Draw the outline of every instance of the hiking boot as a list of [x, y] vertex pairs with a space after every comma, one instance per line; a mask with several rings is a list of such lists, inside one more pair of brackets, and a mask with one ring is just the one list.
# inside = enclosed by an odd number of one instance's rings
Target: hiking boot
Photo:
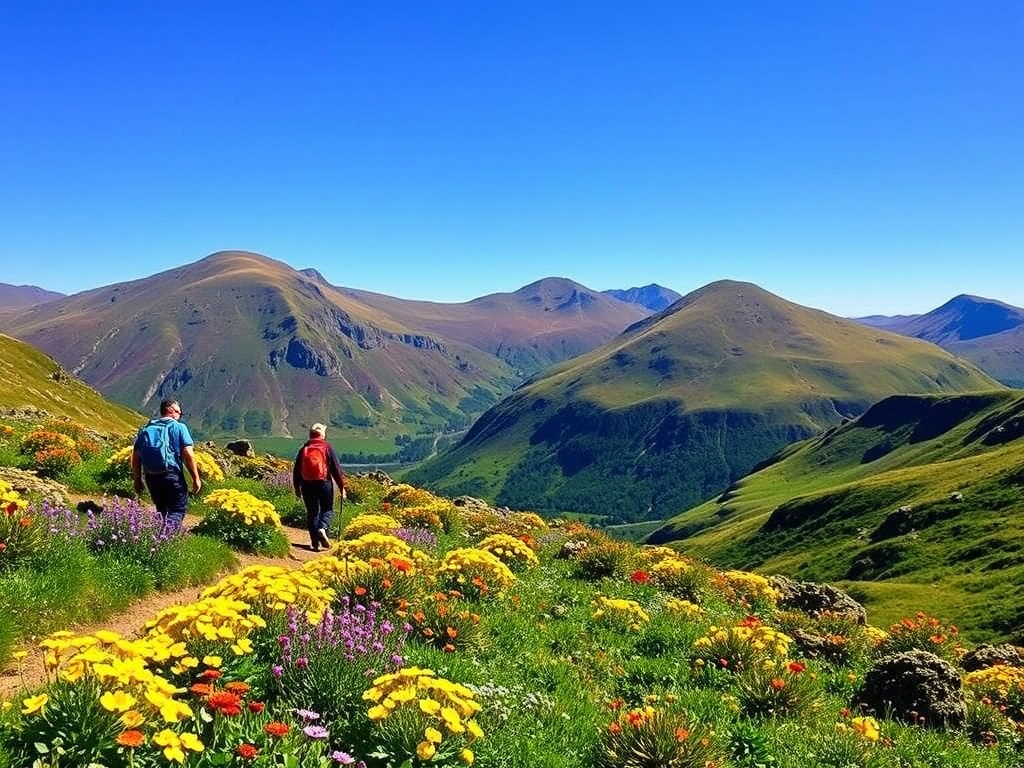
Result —
[[315, 552], [319, 552], [320, 550], [320, 546], [319, 542], [314, 542], [310, 547], [311, 551]]
[[323, 545], [324, 547], [329, 549], [332, 546], [325, 529], [321, 528], [319, 531], [319, 543]]

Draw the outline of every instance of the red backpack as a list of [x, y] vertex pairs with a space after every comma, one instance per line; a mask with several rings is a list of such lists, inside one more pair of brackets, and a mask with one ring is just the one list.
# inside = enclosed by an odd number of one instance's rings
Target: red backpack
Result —
[[322, 481], [327, 479], [328, 473], [327, 444], [323, 440], [310, 443], [303, 448], [300, 464], [300, 476], [305, 481]]

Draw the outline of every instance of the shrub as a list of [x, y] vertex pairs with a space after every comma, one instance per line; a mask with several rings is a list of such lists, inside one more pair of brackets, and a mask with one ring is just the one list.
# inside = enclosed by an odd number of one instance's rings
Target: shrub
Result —
[[507, 566], [491, 553], [473, 548], [451, 550], [442, 559], [437, 571], [438, 582], [448, 589], [454, 589], [465, 595], [475, 598], [495, 597], [515, 582], [515, 576]]
[[594, 612], [591, 618], [601, 623], [605, 623], [620, 629], [637, 632], [650, 621], [650, 616], [637, 602], [627, 599], [598, 596], [594, 602]]
[[599, 768], [645, 768], [649, 766], [671, 766], [681, 768], [702, 768], [717, 764], [721, 757], [721, 752], [713, 742], [710, 729], [682, 713], [674, 713], [648, 706], [623, 712], [604, 729], [593, 762]]
[[462, 602], [462, 594], [453, 590], [446, 593], [438, 592], [422, 597], [400, 612], [412, 628], [413, 637], [444, 652], [449, 653], [458, 650], [477, 650], [482, 646], [483, 638], [479, 614], [473, 611]]
[[221, 489], [208, 494], [204, 500], [207, 505], [214, 507], [194, 529], [195, 533], [223, 541], [230, 546], [244, 551], [267, 555], [284, 556], [290, 549], [290, 544], [281, 531], [281, 522], [272, 504], [257, 498], [248, 492], [231, 489]]
[[914, 650], [927, 651], [951, 663], [956, 663], [966, 650], [959, 641], [959, 629], [954, 625], [945, 623], [936, 617], [918, 611], [913, 617], [906, 617], [891, 625], [888, 636], [877, 647], [875, 656], [879, 657]]
[[575, 559], [578, 575], [587, 580], [594, 580], [615, 575], [624, 571], [632, 550], [629, 545], [621, 542], [613, 542], [609, 541], [584, 548], [576, 555]]
[[497, 557], [514, 571], [522, 571], [528, 568], [537, 566], [540, 562], [533, 550], [522, 540], [508, 534], [496, 533], [487, 537], [476, 546], [480, 549], [489, 552]]
[[389, 534], [400, 527], [399, 522], [391, 516], [380, 514], [363, 514], [357, 516], [344, 528], [343, 537], [347, 539], [355, 539], [369, 532]]
[[746, 670], [772, 661], [786, 659], [792, 640], [786, 635], [762, 624], [756, 618], [750, 617], [736, 626], [727, 628], [711, 627], [708, 635], [698, 638], [694, 643], [694, 656], [699, 664], [711, 664], [734, 672]]
[[800, 717], [819, 705], [821, 690], [815, 674], [806, 671], [806, 665], [798, 661], [784, 661], [745, 667], [736, 678], [735, 694], [745, 714], [752, 717]]

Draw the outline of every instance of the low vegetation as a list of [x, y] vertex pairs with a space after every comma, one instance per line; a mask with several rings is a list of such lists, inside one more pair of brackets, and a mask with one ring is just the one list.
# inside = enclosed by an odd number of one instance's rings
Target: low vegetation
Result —
[[[676, 550], [617, 541], [584, 524], [454, 502], [382, 477], [354, 476], [339, 527], [344, 534], [330, 553], [300, 566], [258, 565], [220, 578], [191, 602], [159, 611], [133, 635], [55, 633], [42, 640], [47, 679], [0, 708], [0, 767], [256, 766], [400, 768], [478, 766], [572, 768], [816, 766], [887, 768], [1016, 766], [1024, 759], [1024, 680], [1016, 651], [972, 647], [971, 629], [952, 626], [946, 618], [912, 612], [885, 629], [864, 623], [851, 600], [820, 586], [778, 582], [744, 571], [724, 571]], [[110, 501], [101, 516], [46, 508], [7, 490], [3, 496], [17, 527], [23, 515], [47, 522], [38, 530], [76, 531], [49, 536], [80, 553], [61, 562], [106, 558], [119, 523], [147, 533], [123, 543], [122, 562], [137, 563], [142, 550], [155, 546], [183, 570], [165, 569], [163, 579], [190, 573], [197, 551], [218, 543], [193, 534], [162, 540], [136, 501]], [[235, 507], [243, 525], [277, 524], [277, 502], [290, 505], [281, 462], [240, 458], [203, 494], [202, 509]], [[936, 695], [921, 693], [919, 706], [873, 697], [888, 669], [931, 670], [953, 687]], [[5, 566], [2, 576], [32, 566], [39, 601], [68, 602], [55, 557], [35, 558]], [[8, 637], [36, 634], [38, 618], [5, 611]], [[75, 618], [49, 617], [49, 629]], [[125, 581], [143, 570], [118, 569]]]

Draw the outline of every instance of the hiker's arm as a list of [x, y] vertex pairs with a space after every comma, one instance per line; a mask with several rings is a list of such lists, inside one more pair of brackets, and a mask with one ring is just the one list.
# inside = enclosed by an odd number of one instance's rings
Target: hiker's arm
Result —
[[141, 494], [144, 489], [144, 485], [142, 477], [141, 459], [138, 452], [133, 448], [130, 463], [134, 489], [137, 494]]
[[182, 456], [183, 462], [191, 475], [193, 487], [192, 494], [197, 494], [201, 491], [202, 483], [195, 457], [193, 447], [189, 445], [182, 448]]

